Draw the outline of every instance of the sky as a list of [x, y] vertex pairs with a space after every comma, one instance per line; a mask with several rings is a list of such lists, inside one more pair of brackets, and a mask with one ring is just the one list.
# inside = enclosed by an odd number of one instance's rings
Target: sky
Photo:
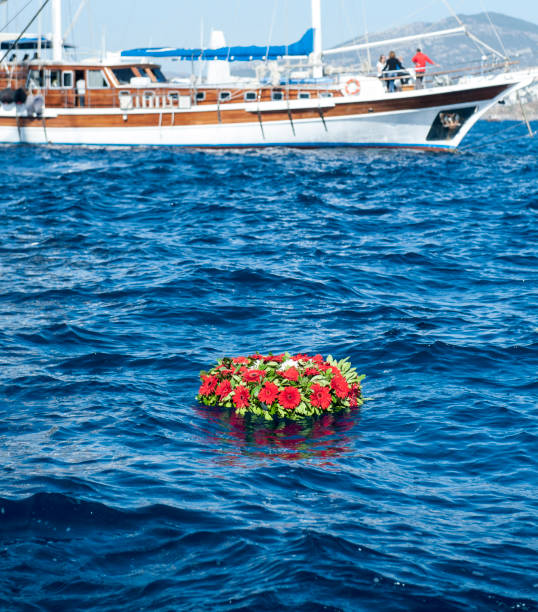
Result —
[[[200, 46], [202, 35], [206, 44], [211, 28], [224, 30], [228, 44], [284, 44], [296, 41], [310, 25], [310, 0], [86, 0], [78, 21], [68, 38], [84, 53], [94, 52], [104, 46], [111, 51], [143, 46]], [[370, 33], [418, 21], [434, 21], [450, 16], [450, 12], [443, 0], [424, 0], [419, 2], [412, 0], [322, 0], [323, 48], [329, 48], [364, 33], [365, 23]], [[447, 0], [456, 13], [474, 14], [485, 10], [502, 13], [538, 24], [538, 0]], [[4, 4], [0, 4], [0, 28], [30, 1], [31, 3], [9, 27], [6, 31], [18, 31], [28, 22], [43, 0], [9, 0]], [[63, 0], [63, 30], [67, 29], [82, 0]], [[50, 32], [50, 22], [45, 9], [41, 27], [43, 32]], [[30, 30], [37, 32], [37, 21]]]

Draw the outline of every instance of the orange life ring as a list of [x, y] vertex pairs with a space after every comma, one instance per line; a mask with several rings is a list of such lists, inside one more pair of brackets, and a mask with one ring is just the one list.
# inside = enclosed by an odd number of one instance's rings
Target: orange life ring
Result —
[[346, 83], [345, 88], [345, 93], [350, 96], [357, 95], [360, 93], [360, 83], [358, 79], [354, 78], [350, 78]]

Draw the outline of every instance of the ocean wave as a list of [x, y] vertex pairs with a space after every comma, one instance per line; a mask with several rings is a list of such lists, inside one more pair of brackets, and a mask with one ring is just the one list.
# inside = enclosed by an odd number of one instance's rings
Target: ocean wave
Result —
[[[533, 242], [536, 231], [536, 143], [515, 141], [506, 148], [489, 147], [448, 155], [405, 151], [165, 150], [153, 148], [2, 147], [0, 228], [0, 462], [0, 609], [132, 609], [477, 610], [538, 609], [537, 586], [532, 574], [536, 520], [536, 400], [538, 355], [537, 270]], [[338, 418], [326, 416], [311, 423], [261, 423], [195, 404], [199, 375], [221, 357], [285, 350], [348, 357], [365, 377], [362, 390], [369, 399], [360, 409]], [[478, 124], [480, 135], [493, 135], [495, 126]]]

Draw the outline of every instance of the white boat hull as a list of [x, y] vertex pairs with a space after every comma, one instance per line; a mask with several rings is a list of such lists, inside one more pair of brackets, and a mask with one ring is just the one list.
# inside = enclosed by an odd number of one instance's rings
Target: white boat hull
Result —
[[[234, 147], [254, 147], [279, 146], [302, 147], [355, 146], [455, 149], [474, 124], [497, 100], [522, 84], [516, 83], [509, 86], [502, 93], [490, 99], [403, 110], [330, 116], [321, 112], [313, 118], [302, 119], [268, 120], [262, 115], [251, 112], [248, 121], [206, 124], [170, 125], [170, 111], [154, 109], [158, 125], [139, 127], [130, 125], [135, 114], [148, 111], [135, 110], [126, 112], [116, 109], [99, 112], [122, 118], [121, 127], [51, 127], [50, 120], [58, 116], [59, 110], [47, 118], [47, 109], [42, 119], [35, 119], [30, 123], [19, 120], [12, 126], [0, 125], [0, 141], [4, 143], [54, 144], [61, 145], [134, 146]], [[473, 108], [474, 112], [454, 136], [432, 139], [430, 132], [433, 123], [440, 112], [455, 112], [465, 108]], [[385, 100], [411, 100], [419, 96], [418, 91], [409, 94], [386, 96]], [[456, 87], [436, 89], [435, 95], [455, 93]], [[72, 116], [84, 114], [84, 109], [72, 109], [66, 112]], [[347, 103], [344, 98], [336, 104], [341, 105]], [[14, 109], [9, 115], [15, 116]]]

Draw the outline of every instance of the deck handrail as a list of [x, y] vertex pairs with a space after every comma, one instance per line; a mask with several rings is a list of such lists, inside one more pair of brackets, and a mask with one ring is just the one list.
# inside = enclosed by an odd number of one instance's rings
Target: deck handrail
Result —
[[[484, 66], [481, 64], [474, 64], [460, 68], [431, 72], [433, 71], [424, 71], [420, 73], [423, 75], [429, 77], [476, 71], [471, 74], [477, 74], [476, 70], [478, 69], [484, 73], [489, 73], [497, 71], [509, 65], [515, 65], [519, 63], [518, 61], [508, 61], [501, 64]], [[398, 73], [402, 73], [402, 77], [406, 75], [412, 77], [411, 71], [416, 74], [416, 67], [404, 67], [401, 69], [388, 72]], [[379, 80], [391, 80], [395, 78], [394, 76], [388, 77], [379, 76]], [[377, 76], [379, 75], [371, 73], [370, 76]]]

